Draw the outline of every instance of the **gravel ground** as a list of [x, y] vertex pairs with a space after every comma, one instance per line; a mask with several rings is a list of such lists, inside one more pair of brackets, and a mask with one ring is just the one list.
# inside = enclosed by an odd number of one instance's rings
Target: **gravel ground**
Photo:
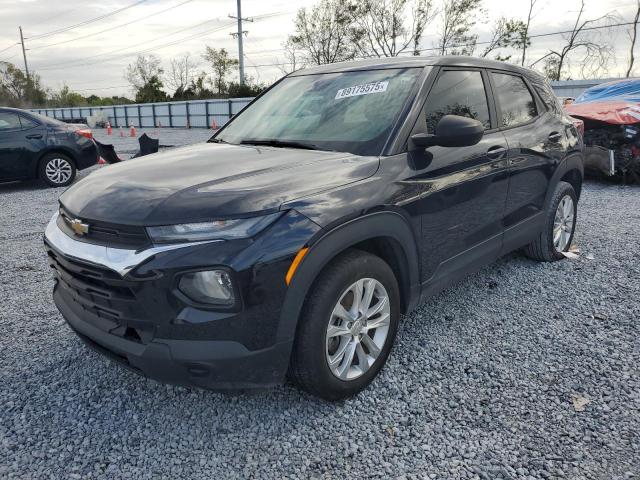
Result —
[[0, 186], [0, 265], [4, 266], [0, 275], [0, 478], [167, 478], [336, 478], [539, 479], [543, 478], [608, 479], [640, 478], [640, 350], [638, 325], [640, 289], [640, 188], [587, 182], [581, 202], [577, 242], [582, 254], [578, 259], [541, 265], [514, 253], [439, 295], [404, 318], [389, 362], [373, 386], [355, 398], [336, 405], [317, 400], [288, 385], [261, 393], [229, 395], [162, 385], [124, 370], [83, 346], [65, 324], [51, 300], [52, 282], [40, 238], [61, 191], [24, 184]]

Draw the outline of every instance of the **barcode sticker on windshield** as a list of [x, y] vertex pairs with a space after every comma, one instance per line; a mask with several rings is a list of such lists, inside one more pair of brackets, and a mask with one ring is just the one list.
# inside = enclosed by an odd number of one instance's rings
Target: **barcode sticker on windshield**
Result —
[[340, 99], [348, 97], [364, 95], [376, 93], [381, 93], [387, 91], [388, 81], [384, 81], [382, 82], [377, 82], [354, 86], [338, 90], [335, 99]]

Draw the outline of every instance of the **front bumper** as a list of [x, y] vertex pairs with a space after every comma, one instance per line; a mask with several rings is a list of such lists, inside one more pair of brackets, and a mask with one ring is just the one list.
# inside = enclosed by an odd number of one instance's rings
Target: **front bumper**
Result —
[[[268, 387], [282, 382], [287, 371], [294, 333], [281, 330], [281, 310], [287, 291], [284, 279], [289, 263], [306, 237], [316, 229], [315, 224], [296, 214], [288, 214], [260, 238], [238, 242], [201, 242], [136, 251], [89, 244], [70, 237], [60, 230], [54, 217], [47, 228], [44, 241], [56, 279], [53, 296], [57, 307], [69, 325], [85, 343], [125, 367], [161, 382], [214, 389], [240, 389]], [[241, 301], [235, 309], [224, 311], [206, 310], [186, 303], [172, 293], [178, 273], [192, 268], [221, 265], [233, 270]]]

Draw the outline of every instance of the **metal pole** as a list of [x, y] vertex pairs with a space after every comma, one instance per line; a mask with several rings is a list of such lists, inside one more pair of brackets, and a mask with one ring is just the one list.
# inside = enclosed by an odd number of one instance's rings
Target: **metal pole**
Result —
[[19, 26], [20, 38], [22, 49], [23, 56], [26, 75], [27, 80], [29, 80], [29, 72], [27, 60], [23, 34], [21, 26]]
[[[237, 5], [238, 37], [239, 63], [239, 75], [240, 85], [244, 85], [244, 69], [243, 46], [243, 38], [242, 21], [241, 4], [241, 0], [237, 0]], [[26, 64], [26, 55], [25, 57], [25, 66]], [[23, 45], [23, 52], [24, 50], [24, 43]]]

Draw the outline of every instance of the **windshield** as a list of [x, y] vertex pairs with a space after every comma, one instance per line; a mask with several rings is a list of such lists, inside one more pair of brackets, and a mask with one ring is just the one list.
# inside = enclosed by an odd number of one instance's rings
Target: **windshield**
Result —
[[407, 68], [371, 71], [361, 71], [290, 77], [286, 78], [254, 102], [229, 124], [212, 140], [236, 144], [250, 144], [349, 152], [359, 155], [379, 155], [422, 69], [418, 68]]

